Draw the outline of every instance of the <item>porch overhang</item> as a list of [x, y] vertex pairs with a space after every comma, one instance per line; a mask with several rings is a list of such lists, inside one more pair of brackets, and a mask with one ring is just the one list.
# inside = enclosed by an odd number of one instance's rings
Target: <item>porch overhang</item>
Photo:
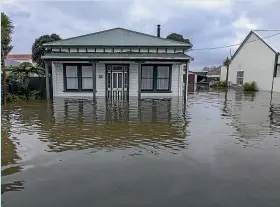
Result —
[[181, 53], [170, 54], [160, 53], [50, 53], [43, 56], [42, 59], [52, 61], [68, 61], [72, 60], [79, 61], [90, 61], [88, 62], [97, 61], [134, 61], [138, 62], [147, 61], [157, 61], [166, 62], [170, 61], [175, 62], [188, 62], [193, 60], [193, 58], [185, 54]]

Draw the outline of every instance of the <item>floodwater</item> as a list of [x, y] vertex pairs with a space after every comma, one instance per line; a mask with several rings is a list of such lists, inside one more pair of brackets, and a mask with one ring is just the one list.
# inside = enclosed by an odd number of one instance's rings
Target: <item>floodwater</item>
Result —
[[254, 95], [246, 95], [232, 91], [227, 92], [204, 92], [189, 94], [186, 104], [180, 99], [148, 100], [138, 101], [132, 98], [129, 103], [116, 102], [108, 103], [100, 99], [94, 105], [91, 100], [79, 99], [56, 99], [49, 103], [42, 101], [31, 101], [19, 104], [9, 104], [7, 108], [2, 110], [2, 206], [50, 207], [102, 206], [193, 206], [234, 207], [239, 206], [270, 207], [280, 207], [280, 94], [258, 93]]

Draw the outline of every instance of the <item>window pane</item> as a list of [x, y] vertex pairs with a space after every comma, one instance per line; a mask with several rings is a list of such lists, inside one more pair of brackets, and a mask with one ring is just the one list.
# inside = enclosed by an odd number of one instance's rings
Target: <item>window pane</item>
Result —
[[243, 78], [237, 78], [237, 84], [242, 85], [243, 85]]
[[117, 73], [113, 73], [113, 88], [117, 88]]
[[152, 90], [153, 88], [153, 79], [142, 79], [141, 88], [143, 90]]
[[113, 70], [116, 71], [122, 71], [123, 70], [123, 66], [121, 66], [113, 65]]
[[128, 86], [128, 73], [126, 71], [124, 75], [125, 75], [124, 83], [124, 87], [127, 88]]
[[66, 81], [67, 89], [78, 89], [78, 78], [66, 78], [67, 83]]
[[169, 67], [167, 66], [158, 66], [157, 69], [157, 77], [160, 78], [169, 78]]
[[77, 66], [66, 66], [66, 77], [77, 77]]
[[142, 66], [142, 78], [152, 78], [153, 76], [153, 66]]
[[110, 88], [111, 88], [111, 73], [108, 73], [107, 76], [107, 87]]
[[122, 73], [118, 73], [118, 88], [122, 88]]
[[238, 77], [242, 78], [244, 75], [244, 71], [237, 71], [237, 77]]
[[160, 90], [168, 90], [169, 88], [169, 79], [158, 79], [157, 82], [157, 89]]
[[93, 89], [93, 79], [91, 78], [82, 78], [82, 89]]
[[82, 66], [82, 77], [93, 77], [93, 70], [92, 66]]

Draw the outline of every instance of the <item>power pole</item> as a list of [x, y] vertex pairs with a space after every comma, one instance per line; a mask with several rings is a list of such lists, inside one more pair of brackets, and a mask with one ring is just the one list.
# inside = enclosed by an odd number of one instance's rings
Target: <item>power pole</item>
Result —
[[228, 82], [229, 70], [230, 61], [228, 57], [227, 57], [225, 61], [225, 64], [223, 65], [225, 65], [227, 70], [226, 75], [226, 86], [228, 86]]

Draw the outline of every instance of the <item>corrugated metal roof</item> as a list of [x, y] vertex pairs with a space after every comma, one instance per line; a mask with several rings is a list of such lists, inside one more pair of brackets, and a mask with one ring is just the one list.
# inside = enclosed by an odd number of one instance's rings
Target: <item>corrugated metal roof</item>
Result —
[[276, 31], [268, 31], [258, 30], [254, 30], [254, 32], [262, 38], [269, 46], [275, 50], [275, 51], [280, 52], [280, 30], [278, 31], [274, 30]]
[[71, 38], [66, 39], [50, 43], [44, 44], [46, 46], [168, 46], [185, 47], [187, 48], [191, 46], [190, 44], [184, 43], [179, 42], [159, 37], [130, 30], [122, 28], [115, 28], [98, 32]]
[[42, 59], [87, 59], [85, 60], [92, 59], [99, 59], [97, 60], [105, 59], [103, 60], [110, 59], [137, 59], [135, 60], [142, 59], [146, 59], [150, 60], [152, 59], [156, 59], [161, 60], [159, 59], [179, 60], [192, 60], [192, 57], [189, 56], [185, 54], [179, 53], [170, 54], [160, 53], [110, 53], [49, 53], [42, 57]]
[[8, 55], [7, 55], [6, 59], [31, 59], [32, 57], [32, 55], [30, 54], [10, 54]]

